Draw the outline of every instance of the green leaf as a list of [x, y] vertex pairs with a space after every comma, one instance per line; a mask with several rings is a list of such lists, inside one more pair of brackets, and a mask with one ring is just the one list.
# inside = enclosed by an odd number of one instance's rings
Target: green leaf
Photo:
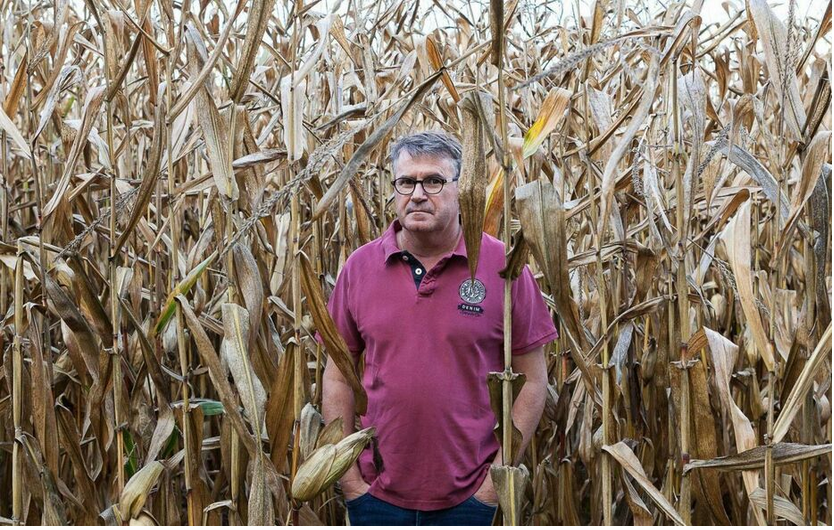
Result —
[[225, 410], [222, 403], [218, 401], [212, 400], [206, 400], [198, 404], [202, 411], [205, 417], [223, 414]]
[[123, 438], [128, 458], [124, 463], [125, 471], [128, 479], [134, 475], [137, 470], [138, 465], [138, 461], [136, 453], [136, 446], [129, 431], [125, 430], [123, 433]]

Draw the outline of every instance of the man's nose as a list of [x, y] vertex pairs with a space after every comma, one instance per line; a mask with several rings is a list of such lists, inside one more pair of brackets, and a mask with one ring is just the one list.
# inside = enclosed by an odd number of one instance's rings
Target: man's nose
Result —
[[415, 202], [421, 202], [426, 200], [427, 198], [421, 182], [416, 183], [410, 199]]

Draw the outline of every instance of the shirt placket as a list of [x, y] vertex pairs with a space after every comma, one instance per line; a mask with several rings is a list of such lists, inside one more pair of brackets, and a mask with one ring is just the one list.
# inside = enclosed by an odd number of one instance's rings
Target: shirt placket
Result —
[[425, 274], [421, 283], [418, 289], [418, 294], [425, 296], [431, 295], [435, 290], [438, 277], [440, 273], [446, 265], [446, 263], [450, 258], [450, 256], [445, 256], [438, 261], [438, 262], [432, 269]]
[[407, 263], [411, 271], [412, 278], [419, 293], [421, 284], [426, 274], [425, 268], [418, 259], [406, 251], [403, 251], [402, 256], [403, 261]]

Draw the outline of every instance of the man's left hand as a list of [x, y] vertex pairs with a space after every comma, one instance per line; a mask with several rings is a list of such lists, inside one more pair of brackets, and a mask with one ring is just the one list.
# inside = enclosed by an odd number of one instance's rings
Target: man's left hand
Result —
[[498, 505], [498, 497], [493, 484], [490, 474], [487, 473], [486, 477], [480, 488], [478, 490], [474, 495], [477, 500], [485, 504], [496, 506]]

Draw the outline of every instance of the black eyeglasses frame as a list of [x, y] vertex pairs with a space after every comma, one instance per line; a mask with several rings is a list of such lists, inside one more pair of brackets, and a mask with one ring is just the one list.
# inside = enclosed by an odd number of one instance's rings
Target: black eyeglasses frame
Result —
[[[408, 177], [403, 177], [395, 179], [391, 181], [395, 191], [399, 194], [404, 195], [412, 195], [416, 189], [418, 184], [423, 188], [423, 192], [427, 195], [436, 195], [442, 192], [445, 184], [458, 181], [460, 177], [456, 177], [450, 180], [442, 179], [442, 183], [440, 189], [435, 192], [429, 192], [423, 184], [425, 180], [439, 178], [436, 176], [432, 176], [425, 179], [415, 179]], [[414, 187], [410, 193], [401, 192], [398, 188], [397, 181], [414, 181]]]

